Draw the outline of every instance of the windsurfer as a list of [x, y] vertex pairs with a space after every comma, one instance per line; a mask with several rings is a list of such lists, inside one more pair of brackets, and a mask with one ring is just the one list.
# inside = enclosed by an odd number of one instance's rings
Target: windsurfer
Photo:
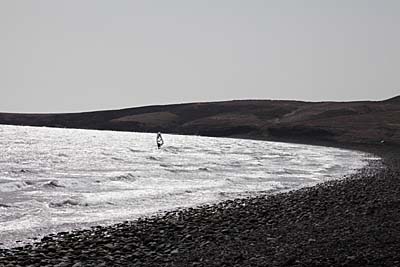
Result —
[[158, 132], [157, 135], [156, 142], [159, 150], [161, 147], [164, 143], [163, 139], [160, 132]]

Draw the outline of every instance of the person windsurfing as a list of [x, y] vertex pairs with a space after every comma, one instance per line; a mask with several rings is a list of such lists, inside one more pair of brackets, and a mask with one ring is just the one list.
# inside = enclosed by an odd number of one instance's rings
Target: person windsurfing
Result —
[[156, 142], [159, 150], [161, 147], [164, 143], [163, 139], [160, 132], [158, 132], [157, 135]]

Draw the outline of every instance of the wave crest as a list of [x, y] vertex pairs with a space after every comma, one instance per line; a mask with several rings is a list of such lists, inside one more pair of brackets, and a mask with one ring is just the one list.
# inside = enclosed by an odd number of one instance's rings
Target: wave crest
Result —
[[137, 177], [134, 175], [130, 173], [129, 173], [125, 175], [122, 175], [110, 178], [111, 181], [128, 181], [133, 182], [137, 180]]
[[49, 205], [50, 207], [57, 208], [68, 206], [88, 206], [88, 204], [87, 203], [83, 203], [78, 200], [74, 199], [67, 199], [62, 201], [56, 202], [50, 202]]

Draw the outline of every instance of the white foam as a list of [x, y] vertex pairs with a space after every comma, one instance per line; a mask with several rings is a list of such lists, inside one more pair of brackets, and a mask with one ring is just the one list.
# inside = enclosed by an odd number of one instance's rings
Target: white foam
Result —
[[26, 182], [22, 181], [14, 181], [12, 182], [0, 183], [0, 192], [12, 192], [22, 190], [27, 187], [29, 186]]

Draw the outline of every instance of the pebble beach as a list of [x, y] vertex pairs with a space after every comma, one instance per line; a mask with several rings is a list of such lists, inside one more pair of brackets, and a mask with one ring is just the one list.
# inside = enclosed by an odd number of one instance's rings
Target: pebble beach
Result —
[[371, 161], [369, 165], [353, 175], [302, 189], [273, 195], [261, 195], [248, 198], [224, 201], [218, 204], [185, 209], [180, 209], [157, 216], [143, 218], [106, 227], [98, 226], [90, 229], [59, 233], [47, 236], [31, 245], [0, 250], [0, 266], [175, 266], [400, 266], [400, 148], [386, 145], [378, 147], [348, 147], [372, 153], [383, 159], [378, 161]]

